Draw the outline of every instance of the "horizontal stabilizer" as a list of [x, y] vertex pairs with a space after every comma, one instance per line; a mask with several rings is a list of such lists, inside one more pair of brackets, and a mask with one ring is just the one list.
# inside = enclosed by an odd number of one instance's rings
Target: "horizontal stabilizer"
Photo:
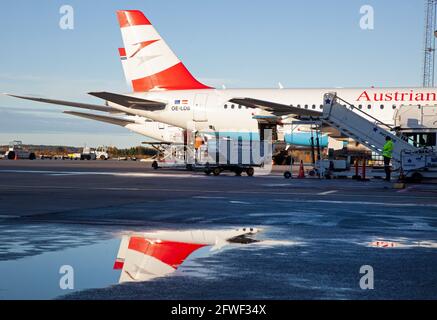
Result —
[[135, 97], [131, 96], [122, 95], [108, 92], [91, 92], [88, 94], [122, 106], [129, 108], [147, 111], [156, 111], [165, 109], [166, 105], [165, 103], [148, 100]]
[[70, 111], [64, 111], [65, 114], [73, 115], [76, 116], [93, 120], [95, 120], [103, 122], [121, 126], [124, 127], [130, 124], [134, 124], [135, 122], [130, 120], [122, 119], [113, 117], [98, 115], [86, 113]]
[[21, 99], [29, 100], [38, 102], [45, 103], [60, 105], [79, 108], [98, 111], [112, 113], [120, 113], [122, 112], [114, 108], [106, 106], [83, 103], [82, 103], [59, 100], [40, 98], [24, 96], [21, 96], [9, 94], [5, 94], [5, 95]]
[[258, 108], [266, 111], [278, 116], [292, 115], [308, 117], [318, 117], [322, 115], [322, 113], [316, 111], [305, 109], [283, 104], [276, 103], [272, 102], [249, 98], [235, 98], [228, 101], [251, 108]]

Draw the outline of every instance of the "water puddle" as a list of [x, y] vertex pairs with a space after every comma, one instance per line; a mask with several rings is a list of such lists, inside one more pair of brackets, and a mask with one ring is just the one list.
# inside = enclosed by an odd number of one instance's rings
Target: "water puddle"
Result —
[[[51, 299], [83, 290], [93, 288], [105, 288], [119, 283], [147, 281], [172, 274], [186, 263], [190, 274], [195, 273], [195, 258], [212, 254], [227, 246], [237, 245], [247, 245], [259, 242], [252, 237], [260, 230], [252, 228], [243, 228], [227, 230], [201, 230], [141, 232], [119, 234], [113, 238], [62, 250], [47, 252], [14, 260], [0, 261], [0, 299]], [[30, 248], [23, 248], [28, 244], [17, 244], [8, 248], [14, 252], [19, 248], [23, 253]]]

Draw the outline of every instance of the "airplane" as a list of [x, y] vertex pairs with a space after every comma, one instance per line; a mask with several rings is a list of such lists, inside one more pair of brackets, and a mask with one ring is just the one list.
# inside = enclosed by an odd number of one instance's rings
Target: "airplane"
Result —
[[[124, 94], [109, 92], [90, 92], [89, 94], [105, 101], [105, 105], [126, 114], [145, 117], [154, 121], [185, 129], [195, 128], [198, 132], [207, 134], [212, 132], [220, 136], [233, 139], [260, 140], [264, 129], [276, 130], [277, 126], [282, 124], [285, 118], [300, 118], [317, 117], [321, 116], [323, 105], [323, 95], [328, 92], [333, 92], [356, 107], [355, 111], [365, 111], [368, 115], [388, 124], [393, 124], [393, 113], [403, 105], [427, 105], [436, 104], [437, 92], [432, 88], [370, 88], [262, 89], [221, 89], [213, 88], [202, 83], [195, 78], [173, 52], [140, 10], [119, 10], [117, 15], [125, 48], [123, 54], [126, 65], [125, 75], [132, 85], [133, 92]], [[309, 145], [311, 132], [293, 132], [293, 135], [285, 135], [285, 143], [288, 137], [293, 137], [294, 144]], [[69, 106], [82, 107], [80, 103], [70, 101]], [[57, 104], [56, 100], [44, 99], [44, 102]], [[36, 100], [30, 97], [15, 96], [20, 98]]]
[[[184, 134], [182, 129], [164, 123], [158, 122], [139, 116], [131, 116], [127, 115], [122, 118], [110, 116], [98, 115], [94, 113], [89, 113], [69, 111], [63, 111], [67, 114], [88, 119], [121, 126], [126, 128], [131, 131], [145, 136], [155, 141], [151, 142], [147, 142], [147, 144], [158, 145], [171, 145], [169, 144], [178, 145], [184, 143]], [[124, 52], [124, 48], [119, 48], [120, 58], [125, 75], [127, 71], [126, 67], [125, 58], [121, 53]], [[103, 111], [100, 107], [94, 110], [97, 111]], [[116, 114], [116, 111], [111, 112]], [[130, 86], [129, 82], [127, 86]]]
[[243, 244], [249, 244], [259, 241], [250, 237], [262, 230], [255, 228], [240, 228], [233, 230], [200, 230], [178, 231], [162, 231], [151, 233], [147, 233], [124, 235], [122, 238], [113, 269], [122, 271], [118, 283], [140, 281], [148, 281], [158, 277], [164, 276], [175, 272], [188, 256], [198, 249], [209, 246], [211, 247], [211, 251], [216, 251], [232, 243]]

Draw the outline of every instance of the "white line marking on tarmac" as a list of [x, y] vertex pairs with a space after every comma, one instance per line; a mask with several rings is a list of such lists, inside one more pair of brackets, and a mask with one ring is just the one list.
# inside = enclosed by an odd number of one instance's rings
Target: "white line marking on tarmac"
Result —
[[412, 207], [437, 207], [437, 204], [433, 204], [403, 203], [397, 203], [379, 202], [357, 201], [351, 201], [329, 200], [300, 200], [278, 199], [274, 199], [274, 201], [278, 202], [282, 202], [305, 203], [319, 203], [340, 204], [344, 204], [367, 205], [389, 206]]
[[326, 195], [338, 192], [337, 190], [329, 190], [331, 191], [327, 191], [319, 193], [317, 194], [319, 195]]
[[20, 216], [12, 215], [0, 215], [0, 219], [9, 219], [20, 218]]
[[123, 177], [173, 177], [178, 178], [195, 177], [199, 177], [203, 178], [207, 177], [203, 175], [183, 174], [153, 173], [124, 172], [116, 172], [82, 171], [63, 171], [41, 170], [0, 170], [0, 172], [7, 173], [25, 173], [42, 174], [46, 174], [52, 176], [58, 176], [81, 175], [109, 175]]
[[230, 201], [231, 204], [250, 204], [250, 202], [238, 201]]

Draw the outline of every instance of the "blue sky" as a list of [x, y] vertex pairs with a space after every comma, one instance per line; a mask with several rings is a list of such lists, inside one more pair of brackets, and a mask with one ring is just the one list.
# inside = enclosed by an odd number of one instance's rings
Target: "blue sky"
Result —
[[[276, 87], [279, 81], [286, 87], [416, 86], [421, 86], [424, 7], [422, 0], [324, 0], [302, 1], [278, 0], [223, 0], [219, 1], [191, 0], [180, 1], [162, 0], [123, 1], [119, 0], [53, 0], [49, 1], [15, 0], [2, 3], [0, 13], [1, 46], [0, 91], [100, 103], [85, 93], [99, 90], [128, 92], [116, 49], [123, 44], [114, 11], [120, 9], [141, 9], [167, 42], [195, 76], [209, 85], [233, 87]], [[61, 113], [69, 108], [46, 105], [0, 97], [0, 145], [14, 139], [21, 139], [28, 143], [84, 145], [111, 144], [126, 146], [138, 144], [145, 139], [122, 128], [74, 118]], [[66, 3], [74, 8], [75, 30], [61, 30], [59, 26], [59, 8]], [[362, 30], [359, 26], [361, 5], [372, 5], [375, 12], [375, 30]]]

